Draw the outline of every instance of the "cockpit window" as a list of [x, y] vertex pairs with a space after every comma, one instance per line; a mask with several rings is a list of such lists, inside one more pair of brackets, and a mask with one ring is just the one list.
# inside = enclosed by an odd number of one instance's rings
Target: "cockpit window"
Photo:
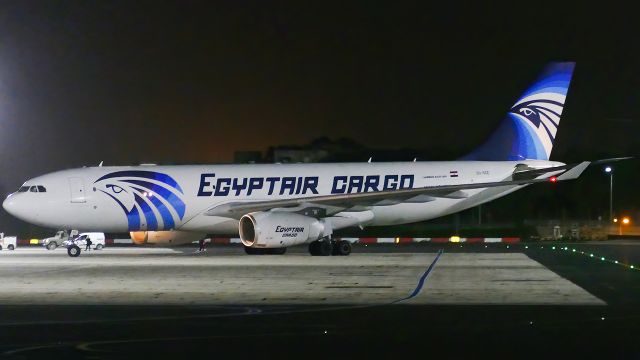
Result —
[[18, 192], [32, 192], [36, 193], [40, 192], [41, 193], [46, 192], [46, 188], [44, 186], [40, 185], [34, 185], [30, 186], [21, 186], [18, 190]]

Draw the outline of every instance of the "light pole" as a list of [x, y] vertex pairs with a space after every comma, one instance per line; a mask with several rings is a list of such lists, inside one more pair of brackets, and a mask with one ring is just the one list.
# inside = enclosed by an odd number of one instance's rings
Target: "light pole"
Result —
[[609, 218], [609, 222], [611, 222], [613, 218], [613, 205], [612, 207], [613, 199], [613, 170], [611, 166], [606, 166], [604, 170], [610, 177], [610, 199], [609, 203], [610, 207]]

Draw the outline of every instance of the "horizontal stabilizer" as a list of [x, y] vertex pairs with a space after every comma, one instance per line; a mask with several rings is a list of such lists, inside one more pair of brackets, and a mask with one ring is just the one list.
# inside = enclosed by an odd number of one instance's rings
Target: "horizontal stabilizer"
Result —
[[570, 169], [556, 178], [560, 181], [566, 180], [570, 180], [578, 178], [590, 164], [590, 162], [586, 161], [585, 161]]

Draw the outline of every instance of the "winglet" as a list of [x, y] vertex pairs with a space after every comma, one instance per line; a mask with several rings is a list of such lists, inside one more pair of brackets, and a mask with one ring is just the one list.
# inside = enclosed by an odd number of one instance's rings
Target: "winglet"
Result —
[[557, 180], [560, 181], [566, 180], [570, 180], [578, 178], [591, 163], [592, 162], [586, 161], [584, 161], [557, 177]]

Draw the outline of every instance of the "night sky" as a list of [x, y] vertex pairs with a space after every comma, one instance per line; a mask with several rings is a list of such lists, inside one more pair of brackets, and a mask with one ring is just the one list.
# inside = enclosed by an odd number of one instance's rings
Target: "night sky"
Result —
[[[497, 7], [395, 3], [379, 7], [376, 2], [318, 2], [316, 7], [302, 2], [280, 3], [233, 1], [225, 3], [98, 1], [0, 1], [0, 192], [5, 194], [16, 189], [25, 179], [59, 169], [99, 164], [118, 165], [151, 162], [161, 164], [231, 162], [235, 150], [263, 150], [272, 145], [303, 144], [321, 136], [350, 138], [371, 148], [445, 148], [460, 156], [482, 142], [501, 120], [508, 109], [549, 60], [578, 62], [552, 157], [561, 161], [640, 154], [640, 31], [633, 10], [620, 8], [616, 9], [524, 2], [522, 7]], [[0, 211], [0, 231], [18, 231], [17, 222]], [[638, 176], [624, 180], [637, 185]]]

